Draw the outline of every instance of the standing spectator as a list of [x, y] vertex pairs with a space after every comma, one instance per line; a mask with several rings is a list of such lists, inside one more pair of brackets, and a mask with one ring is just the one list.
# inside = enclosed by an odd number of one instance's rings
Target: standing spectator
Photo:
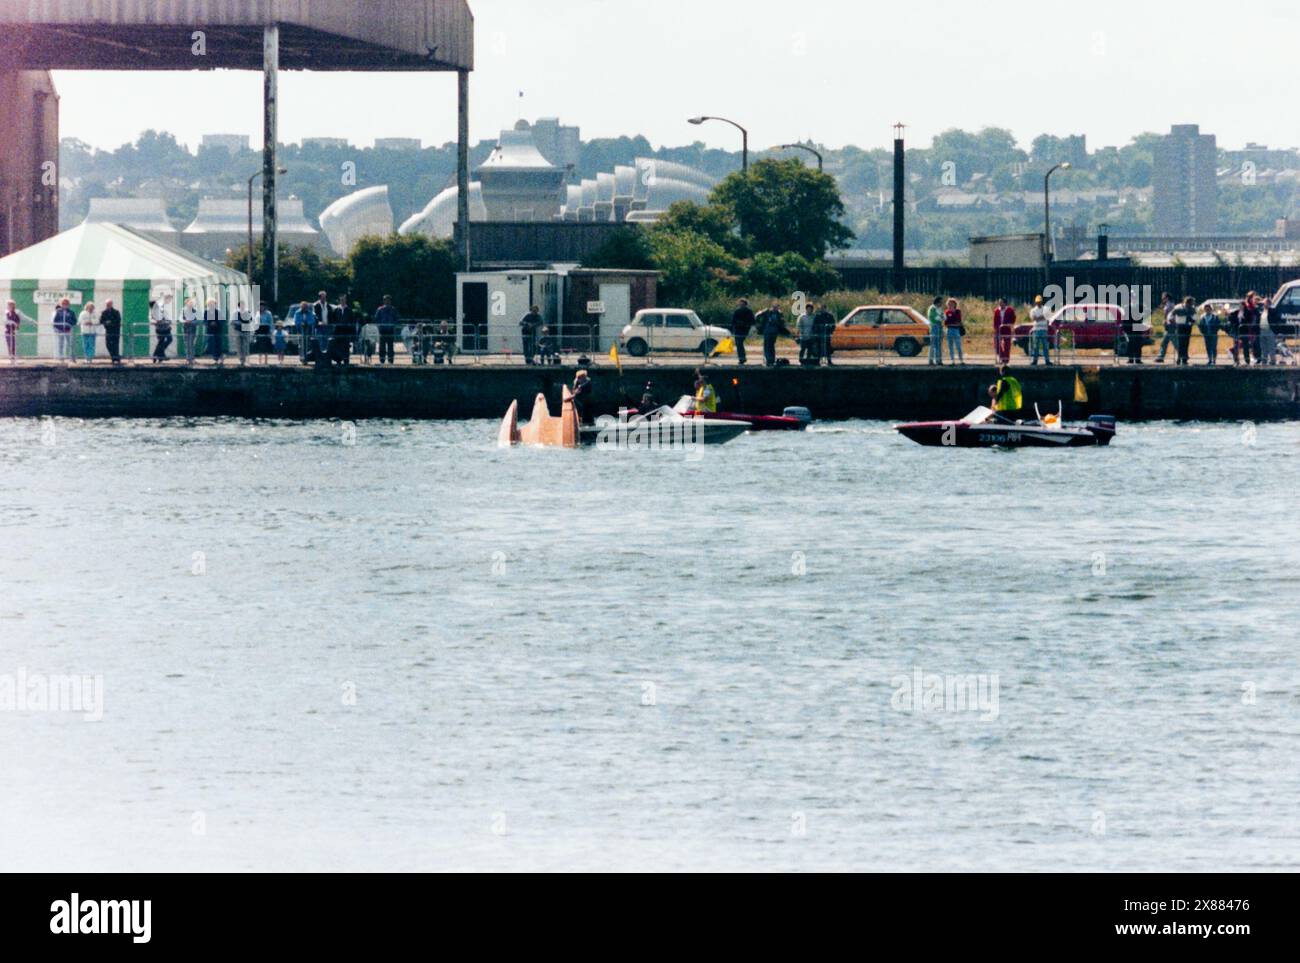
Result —
[[942, 296], [938, 296], [933, 301], [928, 311], [927, 318], [930, 330], [929, 364], [933, 366], [943, 366], [944, 330], [945, 315], [944, 308], [944, 300]]
[[1266, 297], [1262, 301], [1260, 305], [1260, 315], [1258, 353], [1258, 361], [1260, 365], [1276, 366], [1278, 359], [1276, 331], [1272, 328], [1271, 307], [1271, 299]]
[[1216, 366], [1220, 325], [1220, 319], [1211, 305], [1207, 302], [1200, 320], [1200, 330], [1204, 339], [1207, 357], [1207, 366]]
[[257, 330], [259, 322], [241, 301], [237, 307], [232, 327], [237, 339], [239, 362], [241, 367], [246, 366], [249, 355], [252, 349], [253, 340]]
[[1193, 297], [1186, 297], [1183, 303], [1173, 311], [1172, 318], [1174, 325], [1175, 342], [1177, 353], [1177, 365], [1182, 366], [1190, 365], [1190, 344], [1193, 330], [1196, 322], [1195, 301]]
[[333, 321], [333, 306], [329, 303], [326, 291], [320, 291], [316, 302], [311, 305], [311, 311], [316, 333], [315, 348], [319, 353], [326, 353], [328, 346], [328, 341]]
[[395, 340], [401, 319], [390, 295], [385, 295], [382, 300], [382, 304], [377, 310], [374, 317], [375, 322], [378, 328], [378, 342], [379, 364], [395, 364]]
[[191, 298], [186, 300], [183, 307], [181, 328], [187, 365], [192, 366], [196, 361], [198, 326], [199, 314], [195, 300]]
[[[1251, 291], [1247, 295], [1239, 311], [1237, 346], [1243, 366], [1250, 366], [1253, 353], [1258, 363], [1258, 345], [1256, 340], [1259, 332], [1260, 311], [1257, 292]], [[1237, 356], [1234, 351], [1234, 361]]]
[[265, 302], [261, 302], [255, 347], [256, 352], [261, 355], [263, 364], [268, 364], [269, 354], [274, 350], [273, 339], [273, 333], [276, 326], [274, 315], [270, 308]]
[[379, 326], [372, 321], [364, 325], [361, 332], [361, 350], [363, 362], [367, 366], [371, 365], [379, 340]]
[[520, 324], [523, 352], [525, 364], [531, 366], [535, 364], [536, 359], [538, 338], [544, 322], [538, 305], [532, 305], [526, 315], [521, 319]]
[[816, 347], [815, 334], [815, 305], [809, 301], [805, 306], [804, 312], [799, 318], [796, 325], [796, 331], [799, 344], [799, 361], [801, 365], [806, 366], [817, 363], [815, 352]]
[[82, 342], [84, 360], [88, 364], [92, 364], [96, 351], [96, 344], [99, 321], [97, 312], [93, 302], [88, 302], [79, 317], [79, 325]]
[[747, 299], [741, 298], [732, 318], [732, 330], [739, 365], [743, 366], [747, 364], [746, 341], [756, 323], [756, 317]]
[[998, 365], [1008, 364], [1011, 359], [1014, 331], [1017, 318], [1015, 310], [1009, 304], [1006, 298], [1001, 298], [997, 303], [993, 318], [993, 327], [995, 354]]
[[16, 302], [8, 300], [4, 322], [4, 331], [6, 347], [11, 364], [15, 364], [17, 360], [17, 335], [21, 325], [21, 316], [17, 309]]
[[307, 301], [303, 301], [298, 305], [297, 328], [299, 343], [300, 357], [303, 364], [309, 364], [313, 344], [316, 336], [316, 323], [312, 307]]
[[[1127, 363], [1142, 365], [1146, 331], [1149, 326], [1140, 315], [1139, 310], [1135, 308], [1125, 312], [1121, 327], [1127, 349]], [[1116, 349], [1117, 357], [1119, 346], [1117, 342]]]
[[63, 298], [53, 317], [53, 327], [55, 334], [55, 357], [66, 364], [70, 362], [72, 357], [72, 332], [76, 326], [77, 320], [75, 313], [71, 310], [69, 299]]
[[288, 340], [286, 331], [282, 322], [277, 321], [274, 326], [274, 332], [272, 341], [275, 352], [278, 358], [278, 363], [283, 366], [288, 346]]
[[224, 366], [223, 333], [223, 323], [218, 303], [215, 299], [209, 299], [205, 307], [204, 318], [206, 335], [209, 343], [208, 347], [214, 362], [218, 366]]
[[443, 355], [448, 365], [454, 364], [454, 358], [456, 351], [456, 340], [454, 334], [450, 331], [449, 322], [445, 319], [440, 322], [436, 341], [441, 345]]
[[966, 332], [962, 312], [956, 299], [950, 298], [947, 303], [945, 314], [945, 325], [950, 362], [965, 365], [962, 339]]
[[818, 343], [818, 348], [821, 358], [825, 360], [827, 366], [833, 366], [833, 339], [837, 324], [837, 319], [824, 302], [820, 307], [814, 319], [814, 328]]
[[1030, 310], [1031, 334], [1032, 366], [1038, 366], [1040, 354], [1048, 366], [1052, 366], [1050, 336], [1050, 321], [1045, 305], [1044, 299], [1041, 295], [1036, 297], [1034, 307]]
[[770, 368], [777, 366], [777, 340], [781, 334], [788, 334], [784, 321], [783, 315], [778, 304], [774, 302], [769, 309], [758, 318], [761, 325], [761, 332], [763, 336], [765, 366]]
[[333, 325], [329, 345], [329, 352], [332, 361], [344, 367], [350, 366], [352, 346], [356, 337], [355, 322], [357, 316], [352, 307], [350, 293], [344, 293], [339, 296], [339, 300], [332, 313]]
[[115, 308], [113, 300], [107, 299], [99, 320], [104, 330], [105, 345], [113, 365], [121, 365], [120, 349], [122, 326], [122, 318], [120, 312]]
[[1165, 363], [1166, 355], [1171, 344], [1175, 344], [1176, 340], [1175, 322], [1173, 320], [1173, 315], [1176, 305], [1171, 295], [1167, 292], [1162, 294], [1161, 307], [1164, 331], [1159, 354], [1155, 363]]
[[164, 297], [163, 302], [154, 302], [150, 308], [150, 317], [156, 338], [156, 345], [152, 355], [152, 363], [157, 364], [165, 363], [167, 359], [167, 352], [174, 340], [169, 297]]

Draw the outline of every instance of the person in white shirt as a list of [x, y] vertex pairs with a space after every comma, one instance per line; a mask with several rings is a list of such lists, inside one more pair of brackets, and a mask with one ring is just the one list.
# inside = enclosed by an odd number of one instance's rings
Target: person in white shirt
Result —
[[237, 307], [232, 323], [234, 329], [237, 336], [239, 362], [241, 366], [246, 366], [249, 355], [251, 351], [252, 342], [258, 326], [251, 311], [241, 302]]
[[156, 343], [152, 358], [153, 363], [158, 364], [166, 363], [167, 357], [167, 352], [173, 341], [173, 322], [171, 300], [171, 295], [165, 295], [161, 301], [156, 301], [151, 305], [150, 316], [156, 338]]
[[83, 355], [87, 364], [92, 363], [96, 352], [96, 343], [99, 324], [99, 318], [93, 303], [87, 303], [79, 317], [79, 327], [81, 335], [83, 348]]
[[1050, 319], [1045, 307], [1043, 296], [1038, 296], [1035, 300], [1035, 304], [1030, 313], [1030, 318], [1032, 325], [1031, 337], [1032, 353], [1032, 365], [1038, 366], [1040, 353], [1047, 366], [1052, 366], [1050, 347]]
[[187, 365], [194, 365], [196, 358], [199, 315], [195, 300], [191, 298], [184, 302], [182, 317], [182, 332]]

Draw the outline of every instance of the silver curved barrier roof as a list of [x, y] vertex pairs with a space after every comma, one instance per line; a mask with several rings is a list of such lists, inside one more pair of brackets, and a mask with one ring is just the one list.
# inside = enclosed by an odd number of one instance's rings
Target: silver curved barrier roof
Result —
[[394, 228], [394, 215], [389, 199], [387, 185], [363, 189], [339, 199], [324, 210], [320, 217], [321, 229], [338, 255], [347, 255], [359, 239], [366, 236], [386, 236], [392, 233]]
[[[431, 238], [444, 240], [453, 238], [458, 215], [458, 190], [454, 186], [446, 189], [433, 198], [425, 208], [402, 224], [398, 232], [403, 235], [422, 234]], [[482, 197], [482, 185], [478, 182], [470, 182], [470, 222], [487, 221], [487, 210]]]

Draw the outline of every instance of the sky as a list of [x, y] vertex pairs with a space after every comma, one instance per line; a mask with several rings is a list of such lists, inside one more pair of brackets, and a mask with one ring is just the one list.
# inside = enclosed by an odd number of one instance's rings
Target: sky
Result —
[[[490, 139], [520, 118], [555, 116], [581, 128], [584, 139], [644, 134], [656, 148], [700, 142], [737, 149], [739, 134], [727, 125], [688, 126], [685, 119], [702, 113], [730, 117], [749, 127], [755, 150], [805, 138], [831, 147], [888, 145], [895, 121], [907, 123], [909, 143], [922, 147], [946, 128], [1009, 127], [1025, 147], [1038, 133], [1087, 134], [1090, 148], [1124, 144], [1143, 131], [1165, 132], [1174, 123], [1198, 123], [1229, 149], [1254, 141], [1274, 147], [1300, 146], [1293, 106], [1299, 84], [1286, 49], [1300, 27], [1300, 5], [1291, 0], [1228, 4], [1206, 0], [1101, 0], [1072, 4], [995, 0], [911, 0], [898, 4], [847, 0], [553, 0], [470, 0], [476, 19], [476, 70], [471, 79], [472, 139]], [[261, 75], [245, 72], [158, 74], [58, 72], [63, 135], [113, 149], [148, 128], [170, 131], [193, 149], [203, 133], [247, 133], [255, 147], [261, 143]], [[455, 74], [286, 74], [282, 80], [280, 140], [293, 143], [305, 136], [345, 136], [362, 147], [379, 137], [415, 137], [436, 145], [456, 139]]]

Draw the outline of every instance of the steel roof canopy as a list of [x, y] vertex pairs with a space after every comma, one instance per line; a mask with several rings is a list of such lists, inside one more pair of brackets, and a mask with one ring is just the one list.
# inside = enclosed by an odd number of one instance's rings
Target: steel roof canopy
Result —
[[[474, 69], [474, 21], [467, 0], [0, 0], [0, 62], [5, 69], [182, 70], [207, 69], [263, 69], [262, 29], [271, 22], [280, 24], [280, 69], [322, 71], [442, 71]], [[195, 31], [202, 31], [203, 54], [196, 52]]]

